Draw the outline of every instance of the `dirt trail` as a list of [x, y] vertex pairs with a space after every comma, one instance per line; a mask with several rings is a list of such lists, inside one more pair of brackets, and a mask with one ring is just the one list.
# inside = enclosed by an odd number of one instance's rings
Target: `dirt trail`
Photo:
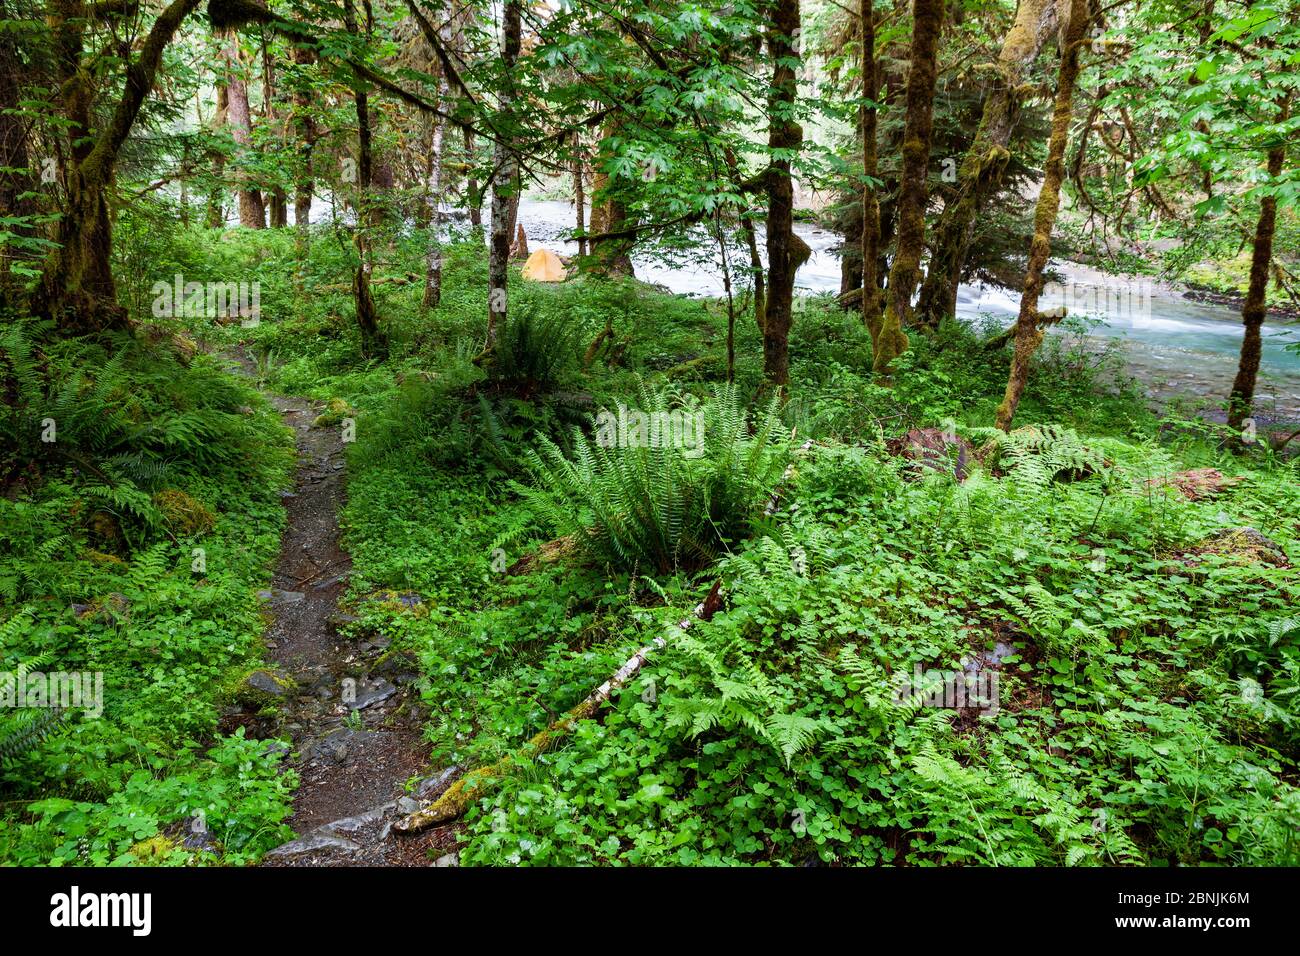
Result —
[[[417, 837], [398, 837], [390, 832], [392, 822], [447, 785], [450, 773], [421, 780], [409, 791], [406, 784], [427, 768], [428, 749], [422, 737], [415, 661], [389, 650], [387, 638], [373, 634], [350, 638], [338, 629], [356, 620], [339, 609], [351, 572], [351, 560], [340, 545], [338, 515], [345, 499], [345, 460], [341, 425], [313, 425], [321, 409], [305, 398], [267, 396], [295, 434], [297, 463], [293, 490], [282, 492], [288, 517], [272, 589], [261, 594], [274, 618], [265, 637], [271, 667], [266, 675], [254, 675], [262, 690], [280, 700], [280, 717], [269, 726], [250, 728], [267, 736], [292, 737], [294, 765], [301, 779], [289, 822], [299, 837], [266, 855], [263, 866], [428, 865], [456, 849], [452, 827]], [[234, 357], [246, 374], [251, 370], [247, 358]]]

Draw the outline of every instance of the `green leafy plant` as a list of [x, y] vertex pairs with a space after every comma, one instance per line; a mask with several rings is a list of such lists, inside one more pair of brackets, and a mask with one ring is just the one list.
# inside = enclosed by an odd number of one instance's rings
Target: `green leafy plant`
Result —
[[747, 534], [782, 475], [790, 453], [774, 400], [751, 417], [734, 387], [715, 387], [711, 400], [699, 403], [642, 385], [639, 391], [640, 412], [648, 416], [688, 415], [699, 427], [697, 454], [666, 440], [629, 440], [617, 435], [607, 442], [575, 432], [571, 459], [545, 437], [527, 459], [536, 484], [518, 489], [559, 536], [571, 536], [592, 558], [628, 570], [646, 566], [660, 572], [701, 567]]

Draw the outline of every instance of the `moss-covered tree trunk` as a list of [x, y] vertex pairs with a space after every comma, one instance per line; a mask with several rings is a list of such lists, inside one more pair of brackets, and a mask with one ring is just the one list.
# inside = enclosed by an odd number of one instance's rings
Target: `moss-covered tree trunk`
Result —
[[862, 139], [864, 180], [861, 202], [860, 265], [862, 294], [861, 303], [862, 319], [872, 337], [873, 358], [880, 329], [879, 282], [878, 267], [881, 235], [880, 206], [874, 182], [878, 173], [878, 148], [877, 144], [878, 112], [875, 101], [878, 89], [875, 49], [875, 24], [873, 0], [860, 0], [859, 13], [862, 35], [862, 90], [863, 102], [860, 112], [860, 134]]
[[802, 146], [803, 130], [796, 120], [797, 74], [800, 13], [798, 0], [774, 0], [767, 40], [773, 68], [768, 104], [770, 164], [766, 179], [768, 207], [766, 246], [768, 255], [767, 297], [763, 332], [764, 374], [769, 385], [783, 387], [789, 383], [788, 339], [792, 321], [794, 279], [798, 266], [807, 258], [806, 251], [801, 257], [799, 248], [808, 249], [793, 233], [793, 215], [794, 201], [791, 158]]
[[462, 128], [464, 161], [468, 169], [465, 190], [465, 203], [468, 209], [468, 215], [471, 226], [477, 231], [482, 228], [482, 207], [483, 197], [479, 182], [475, 172], [476, 148], [476, 135], [467, 125]]
[[[28, 123], [21, 114], [19, 79], [21, 64], [20, 52], [13, 31], [0, 31], [0, 217], [24, 218], [35, 213], [35, 205], [28, 194], [33, 188], [33, 177], [29, 170]], [[0, 0], [0, 21], [8, 21], [10, 17], [7, 1]], [[0, 257], [0, 271], [8, 273], [12, 262], [10, 255]]]
[[[1228, 425], [1238, 432], [1251, 412], [1261, 358], [1261, 328], [1267, 313], [1266, 297], [1276, 224], [1277, 196], [1269, 195], [1262, 199], [1252, 246], [1252, 258], [1247, 293], [1242, 310], [1244, 332], [1237, 371], [1229, 398]], [[1276, 180], [1281, 174], [1285, 157], [1286, 143], [1278, 143], [1267, 155], [1267, 169], [1270, 180]], [[1289, 118], [1289, 97], [1281, 110], [1280, 122]]]
[[94, 91], [90, 72], [82, 61], [86, 12], [80, 0], [52, 0], [46, 15], [54, 40], [55, 73], [59, 81], [61, 117], [67, 130], [68, 148], [61, 158], [66, 195], [56, 233], [58, 247], [46, 258], [35, 306], [36, 313], [54, 320], [64, 334], [82, 334], [127, 327], [127, 311], [118, 304], [111, 267], [112, 225], [107, 203], [119, 154], [152, 87], [165, 47], [200, 0], [175, 0], [159, 13], [133, 59], [125, 65], [122, 90], [105, 123], [97, 129], [92, 126], [91, 117]]
[[[276, 74], [268, 39], [264, 34], [261, 48], [263, 84], [263, 115], [268, 126], [274, 129], [281, 127], [277, 106], [279, 95]], [[270, 187], [266, 205], [267, 211], [268, 223], [271, 228], [285, 228], [288, 224], [288, 207], [287, 196], [283, 187], [277, 183]]]
[[840, 260], [840, 284], [838, 294], [841, 299], [847, 293], [861, 289], [862, 282], [861, 246], [863, 225], [862, 199], [860, 192], [837, 219], [842, 226], [843, 245]]
[[[630, 254], [635, 238], [635, 224], [630, 219], [626, 203], [614, 194], [614, 187], [604, 167], [609, 157], [603, 154], [596, 163], [593, 175], [592, 206], [590, 236], [590, 258], [583, 263], [584, 270], [600, 275], [615, 277], [630, 277], [635, 274]], [[605, 129], [603, 139], [608, 141], [618, 136], [618, 125], [612, 121]]]
[[916, 324], [934, 329], [944, 317], [955, 314], [957, 291], [980, 211], [1001, 186], [1010, 157], [1008, 146], [1019, 118], [1022, 80], [1050, 36], [1057, 32], [1057, 0], [1020, 0], [1014, 21], [1003, 42], [997, 62], [993, 66], [992, 86], [985, 97], [981, 121], [974, 139], [960, 165], [955, 196], [948, 201], [934, 229], [928, 270], [921, 288], [916, 313]]
[[[614, 277], [633, 277], [635, 272], [630, 253], [635, 237], [635, 225], [630, 219], [626, 204], [619, 200], [608, 196], [597, 203], [594, 190], [592, 216], [593, 223], [598, 221], [602, 228], [598, 232], [593, 225], [590, 240], [590, 255], [585, 264], [586, 270], [596, 274]], [[602, 186], [608, 189], [608, 178], [602, 175]]]
[[[607, 187], [608, 178], [603, 168], [603, 158], [598, 152], [593, 162], [592, 177], [592, 199], [588, 230], [591, 237], [607, 230], [607, 221], [608, 207], [599, 200]], [[590, 244], [590, 248], [594, 250], [595, 243], [593, 239]]]
[[[492, 181], [491, 230], [489, 257], [489, 291], [487, 335], [487, 348], [494, 348], [499, 327], [508, 319], [508, 266], [514, 218], [511, 200], [519, 185], [519, 169], [516, 155], [503, 135], [498, 137], [494, 149], [494, 176]], [[509, 120], [514, 106], [515, 69], [521, 46], [521, 0], [505, 0], [503, 8], [502, 58], [506, 74], [506, 80], [499, 99], [500, 112]]]
[[[305, 303], [305, 273], [310, 241], [310, 218], [314, 189], [312, 161], [316, 131], [311, 111], [311, 95], [306, 78], [300, 74], [295, 77], [296, 83], [292, 98], [292, 117], [294, 133], [296, 139], [295, 156], [294, 210], [295, 252], [294, 286], [298, 302]], [[300, 70], [305, 70], [314, 60], [314, 54], [304, 46], [294, 44], [292, 52], [293, 63]]]
[[[212, 178], [213, 185], [209, 194], [205, 220], [206, 227], [212, 229], [220, 229], [225, 222], [223, 178], [226, 158], [223, 151], [214, 151], [213, 159]], [[212, 130], [220, 130], [227, 124], [228, 98], [224, 82], [218, 81], [216, 85], [216, 109], [212, 122]]]
[[1050, 242], [1057, 217], [1064, 171], [1064, 158], [1072, 114], [1073, 96], [1079, 72], [1079, 61], [1088, 23], [1087, 0], [1070, 0], [1068, 18], [1062, 30], [1060, 62], [1047, 159], [1035, 213], [1035, 225], [1015, 330], [1013, 359], [1003, 400], [997, 410], [996, 425], [1005, 431], [1009, 430], [1028, 378], [1031, 361], [1043, 338], [1038, 307], [1044, 283], [1044, 273], [1050, 254]]
[[889, 275], [885, 309], [875, 341], [874, 370], [880, 376], [887, 377], [891, 363], [907, 348], [908, 340], [903, 328], [910, 322], [912, 297], [919, 279], [921, 259], [924, 251], [925, 214], [928, 197], [927, 177], [933, 129], [933, 104], [937, 75], [937, 48], [943, 22], [944, 0], [914, 0], [911, 54], [907, 87], [901, 174], [897, 212], [898, 222], [896, 250]]

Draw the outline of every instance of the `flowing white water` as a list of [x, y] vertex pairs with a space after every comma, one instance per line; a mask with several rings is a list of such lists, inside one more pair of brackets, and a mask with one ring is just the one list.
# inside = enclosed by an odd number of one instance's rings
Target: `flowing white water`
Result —
[[[1064, 303], [1070, 314], [1100, 320], [1088, 335], [1098, 343], [1119, 342], [1131, 369], [1156, 398], [1186, 395], [1221, 404], [1232, 384], [1243, 332], [1238, 308], [1192, 301], [1172, 289], [1151, 285], [1147, 280], [1108, 276], [1072, 263], [1053, 263], [1064, 283], [1049, 286], [1041, 306], [1045, 309]], [[1261, 419], [1300, 419], [1300, 354], [1285, 347], [1300, 340], [1300, 323], [1266, 323], [1256, 405]], [[723, 295], [722, 269], [716, 246], [704, 229], [696, 228], [692, 250], [672, 256], [650, 256], [641, 250], [632, 257], [638, 278], [684, 295], [714, 297]], [[575, 225], [574, 209], [568, 202], [523, 199], [517, 216], [533, 249], [543, 246], [565, 256], [577, 255], [577, 245], [570, 237]], [[840, 235], [815, 225], [797, 222], [795, 230], [811, 249], [811, 257], [796, 273], [796, 291], [803, 294], [837, 293], [840, 286]], [[961, 285], [958, 296], [957, 317], [975, 322], [987, 317], [1004, 326], [1014, 321], [1020, 296], [1014, 291], [979, 285]], [[742, 287], [748, 251], [737, 247], [730, 252], [735, 287]], [[313, 222], [330, 219], [330, 204], [317, 197], [312, 213]], [[763, 255], [764, 238], [759, 227], [759, 248]]]
[[[1234, 376], [1243, 332], [1239, 310], [1225, 305], [1196, 302], [1146, 280], [1107, 276], [1073, 263], [1053, 263], [1064, 282], [1049, 286], [1042, 305], [1045, 310], [1064, 303], [1071, 314], [1101, 321], [1089, 334], [1100, 342], [1118, 339], [1133, 372], [1160, 398], [1184, 393], [1218, 403], [1226, 396]], [[1300, 415], [1300, 354], [1286, 349], [1286, 344], [1300, 341], [1300, 324], [1266, 323], [1257, 403], [1263, 417], [1291, 418]], [[637, 278], [693, 297], [723, 295], [722, 269], [713, 243], [701, 229], [699, 251], [681, 261], [664, 261], [641, 253], [633, 256]], [[796, 289], [806, 294], [839, 292], [841, 236], [814, 225], [799, 222], [794, 229], [813, 251], [809, 260], [796, 274]], [[576, 255], [577, 244], [567, 238], [574, 226], [574, 208], [564, 201], [522, 200], [518, 217], [533, 248], [543, 246], [563, 255]], [[961, 319], [976, 320], [988, 316], [1007, 326], [1015, 319], [1020, 295], [1009, 290], [977, 285], [960, 286], [956, 313]], [[732, 269], [749, 261], [744, 249], [731, 250]]]

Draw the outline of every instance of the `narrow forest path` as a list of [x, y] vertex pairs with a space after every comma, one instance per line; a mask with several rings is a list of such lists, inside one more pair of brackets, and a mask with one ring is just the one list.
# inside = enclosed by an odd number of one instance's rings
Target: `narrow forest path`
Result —
[[[254, 676], [263, 691], [280, 699], [280, 718], [271, 734], [293, 739], [293, 764], [301, 779], [289, 822], [299, 837], [266, 855], [263, 866], [430, 865], [433, 857], [446, 866], [454, 861], [454, 828], [402, 839], [391, 832], [391, 824], [449, 783], [449, 772], [426, 778], [408, 792], [407, 784], [427, 768], [428, 748], [420, 732], [423, 724], [415, 683], [418, 667], [408, 656], [390, 652], [387, 639], [374, 634], [351, 639], [339, 627], [357, 620], [339, 608], [351, 574], [351, 560], [340, 542], [339, 514], [346, 497], [346, 465], [341, 426], [313, 424], [323, 409], [307, 398], [266, 395], [294, 433], [297, 456], [293, 490], [282, 492], [288, 517], [271, 590], [261, 593], [273, 617], [266, 634], [269, 674]], [[231, 355], [245, 375], [253, 375], [253, 363], [244, 355]]]

